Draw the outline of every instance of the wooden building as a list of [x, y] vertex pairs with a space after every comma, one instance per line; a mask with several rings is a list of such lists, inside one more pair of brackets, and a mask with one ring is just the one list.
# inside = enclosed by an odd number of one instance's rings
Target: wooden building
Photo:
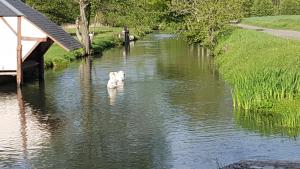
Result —
[[52, 44], [55, 42], [68, 51], [74, 50], [82, 47], [80, 43], [73, 38], [60, 27], [51, 21], [45, 16], [32, 8], [28, 6], [19, 0], [0, 0], [0, 76], [16, 76], [17, 84], [20, 85], [23, 83], [23, 70], [30, 67], [37, 67], [39, 70], [39, 75], [41, 79], [43, 79], [44, 61], [43, 56]]

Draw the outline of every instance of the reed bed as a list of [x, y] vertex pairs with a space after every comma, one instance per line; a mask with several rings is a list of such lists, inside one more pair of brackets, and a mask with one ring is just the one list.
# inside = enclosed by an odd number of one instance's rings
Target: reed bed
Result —
[[[295, 104], [300, 102], [300, 41], [295, 41], [279, 38], [264, 33], [253, 31], [236, 29], [229, 37], [221, 39], [221, 40], [215, 52], [217, 56], [217, 63], [224, 78], [232, 87], [232, 91], [234, 106], [237, 109], [241, 109], [251, 111], [257, 111], [275, 113], [280, 113], [281, 115], [285, 115], [291, 119], [300, 117], [300, 104]], [[297, 121], [289, 122], [289, 126], [300, 125]], [[292, 125], [290, 123], [298, 123], [298, 124]]]

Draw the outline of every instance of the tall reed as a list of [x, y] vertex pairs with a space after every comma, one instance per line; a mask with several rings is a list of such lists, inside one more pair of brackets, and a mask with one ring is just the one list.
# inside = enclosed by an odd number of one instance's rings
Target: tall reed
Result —
[[[295, 41], [279, 38], [260, 32], [245, 30], [234, 30], [231, 36], [225, 39], [222, 39], [215, 51], [218, 66], [223, 77], [232, 87], [232, 91], [234, 106], [237, 109], [252, 110], [259, 110], [267, 112], [271, 112], [285, 114], [287, 113], [296, 115], [294, 117], [300, 118], [300, 104], [291, 104], [294, 102], [298, 102], [300, 99], [300, 41]], [[292, 107], [289, 112], [285, 107]]]

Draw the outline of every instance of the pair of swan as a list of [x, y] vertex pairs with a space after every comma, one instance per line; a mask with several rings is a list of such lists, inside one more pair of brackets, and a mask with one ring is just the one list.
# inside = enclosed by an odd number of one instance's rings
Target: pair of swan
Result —
[[109, 74], [109, 78], [110, 78], [107, 84], [107, 88], [111, 89], [115, 89], [119, 86], [123, 86], [124, 84], [125, 77], [125, 73], [122, 71], [118, 71], [120, 72], [110, 72]]

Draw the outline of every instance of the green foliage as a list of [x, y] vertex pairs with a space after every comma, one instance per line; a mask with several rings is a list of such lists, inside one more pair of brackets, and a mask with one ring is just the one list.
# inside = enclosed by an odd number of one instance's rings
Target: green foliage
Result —
[[[57, 44], [54, 44], [45, 55], [45, 67], [48, 68], [58, 68], [62, 67], [67, 66], [70, 62], [82, 57], [84, 52], [83, 49], [79, 49], [72, 52], [68, 52], [66, 51]], [[121, 28], [116, 28], [104, 27], [98, 28], [94, 30], [96, 30], [94, 40], [92, 46], [94, 54], [95, 53], [99, 53], [104, 50], [108, 48], [112, 47], [116, 45], [120, 45], [120, 41], [117, 38], [116, 34], [121, 31]], [[75, 29], [71, 29], [67, 31], [74, 34], [76, 30]]]
[[212, 48], [216, 45], [217, 41], [217, 37], [221, 36], [229, 29], [228, 24], [230, 20], [238, 19], [242, 16], [241, 7], [242, 7], [240, 1], [230, 0], [223, 1], [213, 0], [201, 0], [185, 1], [181, 1], [173, 0], [171, 3], [169, 8], [179, 16], [183, 17], [183, 20], [181, 24], [181, 29], [180, 33], [187, 37], [190, 42], [198, 43], [199, 42], [208, 47]]
[[274, 13], [273, 4], [272, 0], [255, 0], [253, 5], [252, 8], [252, 15], [255, 16], [266, 16], [273, 15]]
[[285, 15], [300, 15], [300, 0], [282, 0], [281, 4], [280, 5], [280, 14]]
[[[118, 27], [96, 27], [95, 30], [95, 36], [92, 45], [93, 53], [96, 54], [100, 53], [106, 49], [110, 48], [115, 46], [122, 45], [123, 42], [117, 37], [118, 33], [122, 31], [122, 28]], [[83, 56], [84, 51], [82, 50], [84, 49], [79, 49], [72, 52], [68, 52], [66, 51], [57, 44], [54, 44], [48, 51], [45, 55], [45, 67], [48, 68], [59, 68], [67, 66], [71, 62]], [[138, 35], [136, 34], [144, 35], [146, 31], [150, 31], [151, 30], [139, 29], [131, 29], [132, 33], [136, 36]], [[74, 35], [76, 30], [74, 29], [67, 29], [69, 33]]]
[[[227, 40], [223, 40], [216, 50], [219, 55], [217, 58], [217, 62], [224, 77], [232, 86], [234, 105], [237, 108], [249, 110], [253, 110], [272, 111], [281, 113], [285, 112], [284, 108], [280, 108], [288, 102], [299, 102], [300, 90], [300, 42], [283, 39], [262, 33], [253, 31], [239, 30], [235, 30], [232, 35]], [[288, 106], [295, 106], [290, 108], [296, 114], [300, 113], [300, 104], [291, 104]]]
[[162, 14], [163, 9], [164, 11], [164, 5], [163, 1], [159, 0], [144, 1], [136, 0], [118, 1], [120, 0], [111, 0], [107, 3], [106, 4], [107, 10], [103, 12], [106, 17], [107, 22], [109, 25], [122, 27], [126, 26], [131, 27], [140, 27], [142, 26], [147, 27], [154, 28], [159, 25], [159, 21], [160, 21]]
[[59, 25], [63, 23], [74, 23], [75, 19], [78, 15], [79, 11], [78, 9], [78, 5], [75, 1], [71, 0], [26, 0], [26, 3], [30, 6], [44, 14], [50, 19]]
[[300, 31], [300, 15], [282, 15], [280, 16], [271, 16], [259, 17], [255, 17], [247, 18], [243, 19], [242, 23], [264, 27], [268, 28], [277, 29], [284, 29]]
[[243, 0], [241, 1], [242, 5], [242, 12], [244, 17], [250, 17], [252, 14], [252, 9], [254, 2], [254, 0]]

